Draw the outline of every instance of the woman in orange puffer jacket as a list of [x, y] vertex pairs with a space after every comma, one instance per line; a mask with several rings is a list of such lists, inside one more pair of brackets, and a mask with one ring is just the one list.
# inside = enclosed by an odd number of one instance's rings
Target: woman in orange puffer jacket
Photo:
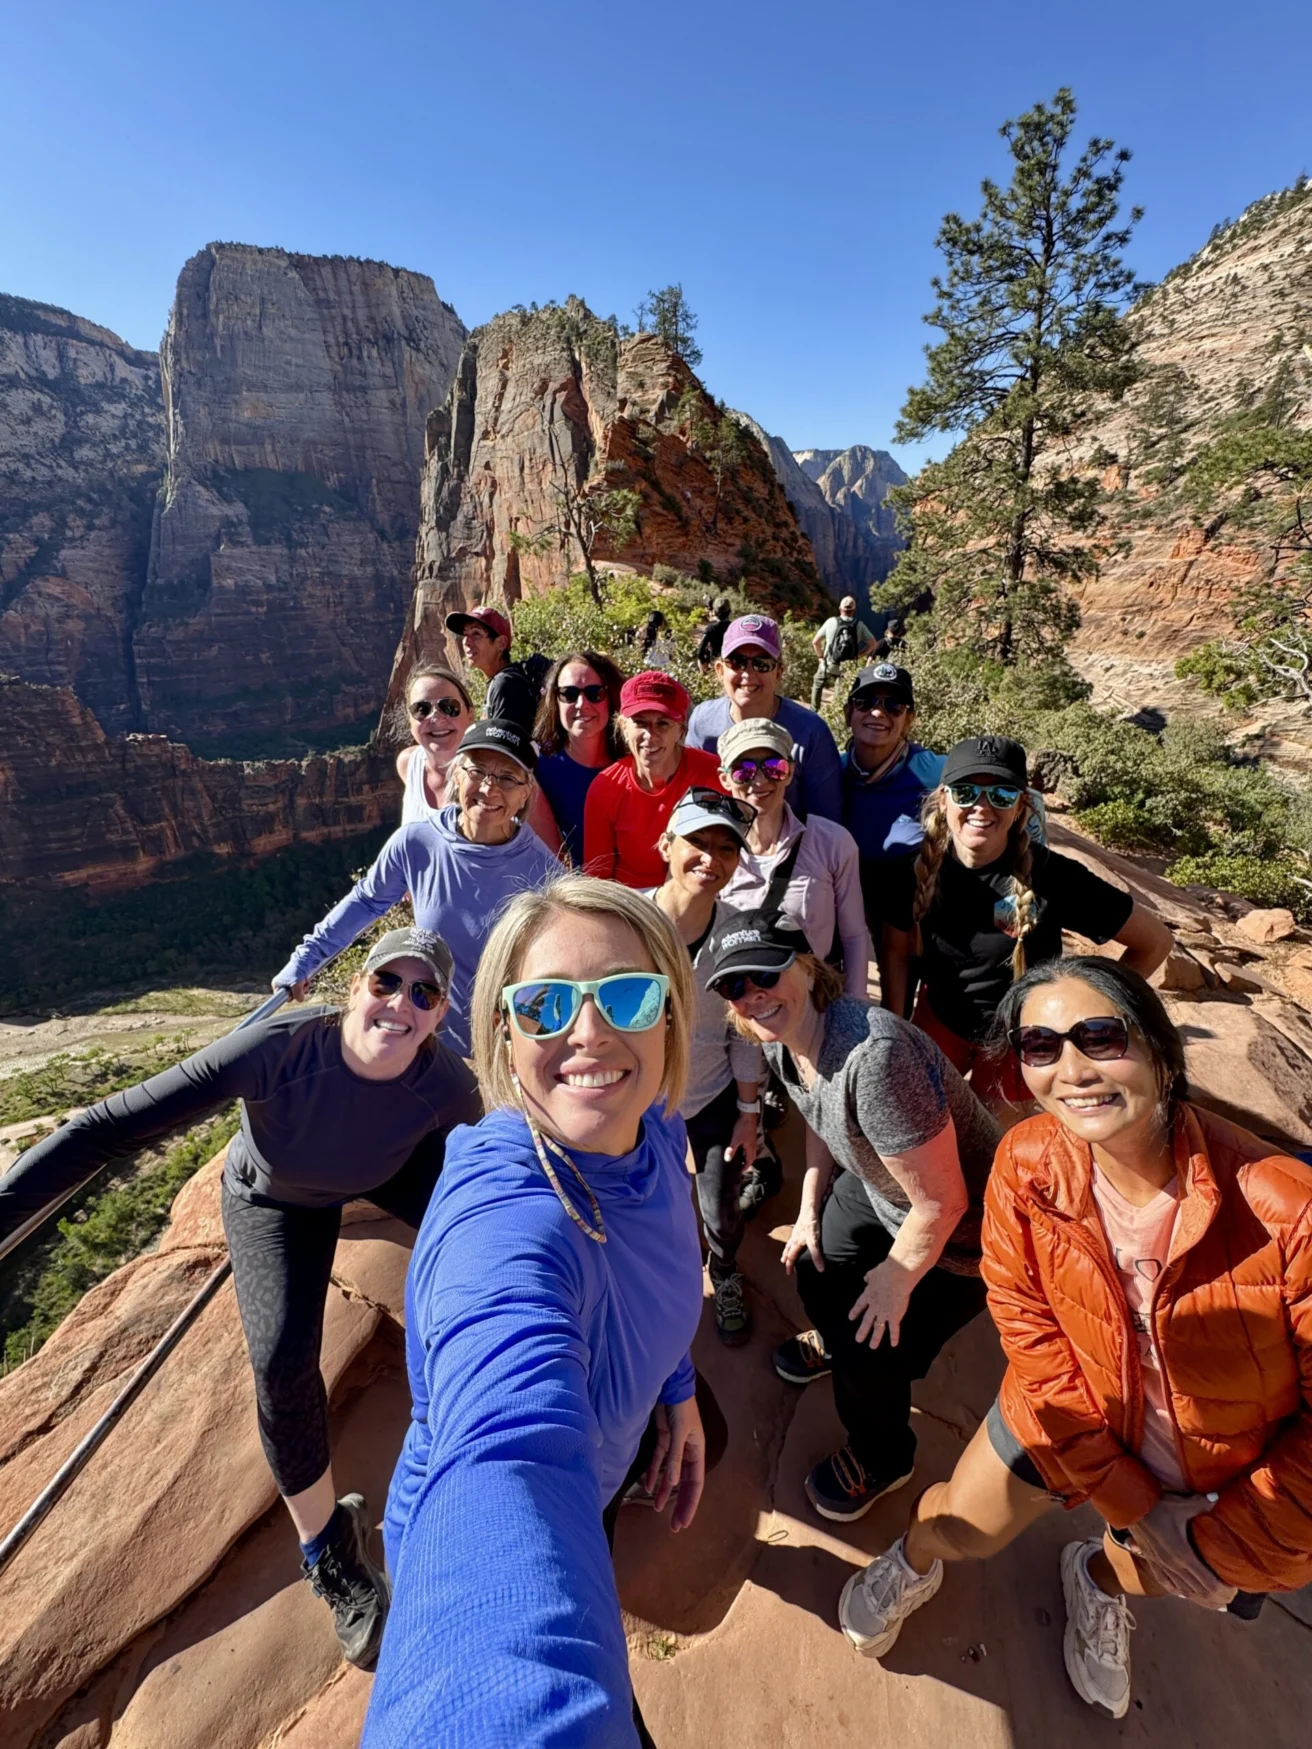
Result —
[[845, 1586], [839, 1620], [851, 1641], [872, 1656], [889, 1650], [906, 1616], [939, 1589], [945, 1561], [992, 1555], [1055, 1505], [1093, 1504], [1109, 1526], [1103, 1542], [1071, 1543], [1062, 1552], [1066, 1668], [1081, 1698], [1118, 1718], [1129, 1708], [1129, 1627], [1125, 1595], [1176, 1594], [1206, 1607], [1253, 1615], [1266, 1591], [1293, 1590], [1312, 1582], [1312, 1169], [1185, 1099], [1183, 1044], [1155, 992], [1135, 973], [1108, 959], [1072, 958], [1044, 963], [1016, 982], [998, 1012], [997, 1033], [1015, 1052], [1039, 1112], [1003, 1137], [986, 1195], [982, 1271], [1008, 1365], [999, 1397], [948, 1481], [920, 1496], [907, 1535]]

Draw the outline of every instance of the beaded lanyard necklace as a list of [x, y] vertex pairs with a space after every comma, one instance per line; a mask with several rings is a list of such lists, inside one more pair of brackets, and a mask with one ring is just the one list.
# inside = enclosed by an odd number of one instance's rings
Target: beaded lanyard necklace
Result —
[[[518, 1077], [512, 1073], [512, 1077], [530, 1133], [540, 1165], [559, 1200], [572, 1220], [589, 1239], [603, 1245], [607, 1240], [602, 1214], [596, 1197], [578, 1167], [564, 1147], [550, 1137], [543, 1135], [527, 1109]], [[587, 1195], [595, 1225], [595, 1229], [589, 1226], [565, 1194], [549, 1157], [549, 1153], [554, 1155], [569, 1168]]]

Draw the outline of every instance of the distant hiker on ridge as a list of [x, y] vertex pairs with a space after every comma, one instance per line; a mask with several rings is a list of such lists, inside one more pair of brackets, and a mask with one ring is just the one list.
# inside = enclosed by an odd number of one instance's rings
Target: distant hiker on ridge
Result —
[[876, 638], [867, 625], [857, 618], [857, 603], [853, 596], [847, 595], [840, 602], [838, 615], [827, 619], [812, 638], [812, 645], [819, 660], [811, 687], [811, 708], [819, 712], [825, 688], [837, 683], [842, 665], [859, 661], [864, 662], [876, 649]]

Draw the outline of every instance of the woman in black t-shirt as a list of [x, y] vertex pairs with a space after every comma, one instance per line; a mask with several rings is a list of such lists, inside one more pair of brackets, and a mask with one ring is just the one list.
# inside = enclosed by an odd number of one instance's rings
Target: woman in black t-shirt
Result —
[[995, 735], [964, 739], [949, 751], [940, 784], [926, 799], [922, 815], [924, 839], [904, 901], [904, 927], [889, 931], [893, 945], [883, 1005], [903, 1013], [914, 955], [919, 954], [920, 991], [913, 1018], [986, 1101], [1026, 1102], [1028, 1095], [1010, 1061], [981, 1060], [981, 1041], [1011, 980], [1030, 966], [1061, 955], [1063, 928], [1101, 944], [1115, 939], [1125, 947], [1124, 962], [1147, 978], [1170, 952], [1171, 934], [1159, 918], [1079, 862], [1033, 842], [1027, 828], [1030, 810], [1026, 753], [1018, 743]]

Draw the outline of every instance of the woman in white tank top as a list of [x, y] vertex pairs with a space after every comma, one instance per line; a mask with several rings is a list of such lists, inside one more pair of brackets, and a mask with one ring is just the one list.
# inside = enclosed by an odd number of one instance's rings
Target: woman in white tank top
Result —
[[413, 744], [399, 752], [395, 767], [404, 784], [401, 824], [423, 819], [447, 802], [447, 771], [459, 747], [462, 736], [476, 717], [472, 702], [462, 680], [448, 668], [430, 663], [420, 663], [409, 673], [405, 689], [405, 709]]

